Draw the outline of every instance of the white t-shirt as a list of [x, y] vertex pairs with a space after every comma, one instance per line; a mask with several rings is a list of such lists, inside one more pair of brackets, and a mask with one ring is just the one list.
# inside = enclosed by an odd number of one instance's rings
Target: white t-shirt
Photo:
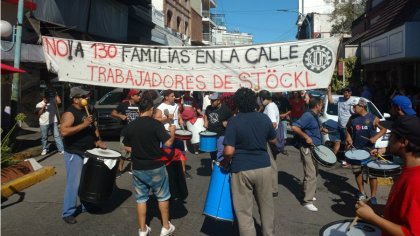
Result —
[[267, 115], [274, 124], [274, 121], [277, 125], [275, 128], [276, 129], [278, 125], [280, 121], [280, 116], [279, 111], [277, 106], [274, 102], [270, 102], [265, 108], [263, 113]]
[[338, 104], [338, 119], [339, 127], [341, 128], [345, 128], [349, 119], [354, 112], [352, 108], [352, 105], [357, 103], [358, 102], [357, 98], [351, 97], [347, 100], [344, 100], [344, 98], [343, 96], [336, 98], [335, 98], [333, 102]]
[[[178, 121], [179, 117], [178, 114], [179, 108], [177, 104], [169, 105], [165, 103], [161, 103], [157, 108], [158, 109], [162, 112], [162, 118], [166, 118], [165, 119], [168, 117], [164, 114], [164, 112], [166, 108], [169, 112], [169, 114], [173, 114], [174, 115], [173, 122], [177, 129], [181, 128], [180, 127]], [[169, 130], [169, 124], [167, 123], [165, 124], [164, 125], [166, 130]]]
[[209, 95], [205, 95], [203, 98], [203, 103], [202, 110], [204, 115], [205, 113], [205, 111], [208, 106], [211, 105], [211, 100], [209, 99]]
[[[47, 108], [44, 113], [39, 117], [39, 124], [42, 125], [47, 125], [53, 122], [50, 122], [50, 114]], [[48, 106], [50, 104], [46, 104], [43, 100], [36, 105], [36, 108], [41, 108], [41, 110], [44, 106]], [[54, 122], [55, 122], [57, 122], [57, 117], [58, 116], [54, 115]]]

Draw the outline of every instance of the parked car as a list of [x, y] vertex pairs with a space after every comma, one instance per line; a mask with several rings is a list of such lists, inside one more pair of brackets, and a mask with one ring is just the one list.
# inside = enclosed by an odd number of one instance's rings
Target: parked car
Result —
[[[111, 114], [112, 110], [116, 109], [119, 104], [127, 97], [128, 89], [116, 88], [106, 94], [96, 102], [95, 106], [94, 106], [97, 112], [98, 120], [98, 128], [101, 133], [105, 135], [119, 135], [122, 128], [121, 121], [118, 119], [112, 117]], [[142, 97], [146, 93], [153, 98], [153, 104], [160, 104], [163, 98], [158, 90], [145, 90], [141, 92]]]
[[[324, 103], [324, 108], [320, 117], [319, 116], [319, 120], [323, 127], [325, 127], [332, 131], [338, 128], [338, 104], [329, 104], [327, 95], [323, 99]], [[373, 103], [369, 100], [364, 98], [367, 102], [367, 110], [376, 116], [382, 121], [386, 120], [386, 119], [390, 118], [390, 114], [386, 113], [382, 114]], [[390, 130], [387, 130], [387, 132], [385, 135], [378, 139], [374, 146], [377, 148], [382, 148], [387, 147], [390, 135]], [[331, 146], [330, 135], [326, 133], [323, 137], [323, 144], [327, 146]], [[355, 101], [359, 101], [360, 97], [352, 96], [351, 99], [355, 99]], [[342, 95], [332, 95], [334, 100]]]

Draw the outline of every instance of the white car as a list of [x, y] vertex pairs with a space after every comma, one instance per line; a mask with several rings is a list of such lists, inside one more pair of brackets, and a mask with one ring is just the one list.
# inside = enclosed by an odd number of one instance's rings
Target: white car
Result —
[[[328, 130], [333, 130], [338, 128], [338, 108], [337, 104], [330, 104], [328, 101], [328, 96], [324, 96], [323, 101], [324, 99], [324, 108], [320, 117], [319, 116], [319, 120], [323, 127], [330, 129]], [[364, 98], [367, 102], [367, 110], [371, 113], [378, 117], [380, 121], [384, 121], [388, 118], [390, 118], [390, 114], [386, 113], [382, 114], [370, 100]], [[390, 130], [387, 130], [386, 134], [377, 140], [375, 144], [375, 148], [383, 148], [387, 147], [390, 135]], [[323, 136], [323, 144], [327, 146], [331, 146], [330, 135], [325, 133]], [[334, 100], [343, 95], [332, 95]], [[355, 99], [358, 101], [360, 97], [352, 96], [351, 99]]]

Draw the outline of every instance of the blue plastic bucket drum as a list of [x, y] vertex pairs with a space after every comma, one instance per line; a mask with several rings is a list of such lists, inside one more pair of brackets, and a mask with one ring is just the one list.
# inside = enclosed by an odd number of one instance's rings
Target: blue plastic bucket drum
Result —
[[212, 152], [217, 151], [217, 133], [212, 132], [208, 131], [202, 131], [204, 132], [200, 132], [200, 139], [199, 150], [203, 152]]
[[206, 199], [203, 214], [210, 217], [220, 220], [233, 221], [234, 217], [232, 202], [231, 192], [230, 187], [230, 174], [225, 170], [218, 166], [220, 165], [214, 164], [213, 170], [210, 181]]

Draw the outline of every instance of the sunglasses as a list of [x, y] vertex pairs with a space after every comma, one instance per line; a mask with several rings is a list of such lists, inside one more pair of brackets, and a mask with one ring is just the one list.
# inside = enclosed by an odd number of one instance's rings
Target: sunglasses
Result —
[[75, 98], [81, 99], [85, 99], [89, 98], [89, 96], [83, 95], [84, 96], [79, 96]]

